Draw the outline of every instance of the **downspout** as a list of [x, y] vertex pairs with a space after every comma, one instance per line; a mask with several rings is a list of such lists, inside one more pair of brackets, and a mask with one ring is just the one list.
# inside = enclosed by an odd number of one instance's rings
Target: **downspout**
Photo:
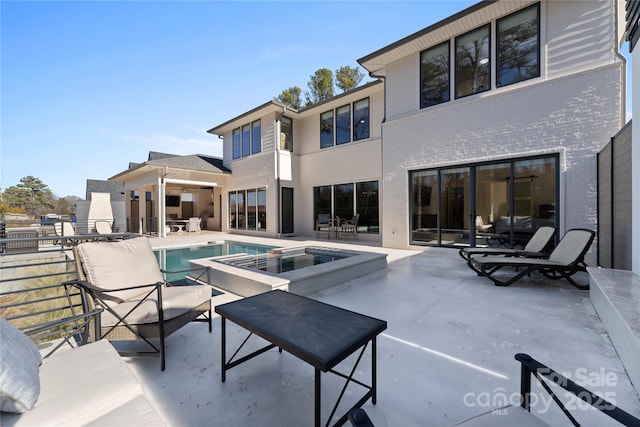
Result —
[[[377, 75], [372, 72], [368, 72], [370, 77], [379, 79], [383, 81], [383, 118], [380, 127], [381, 151], [380, 155], [381, 159], [381, 173], [384, 173], [385, 169], [385, 157], [383, 154], [383, 146], [384, 142], [383, 137], [382, 126], [386, 121], [386, 112], [387, 108], [386, 96], [387, 92], [386, 85], [386, 76], [381, 75]], [[379, 217], [380, 231], [379, 229], [381, 242], [380, 243], [384, 246], [383, 242], [384, 238], [384, 220], [383, 222], [384, 209], [379, 209], [380, 219]], [[379, 190], [382, 194], [383, 192], [384, 179], [380, 179]], [[407, 230], [407, 235], [410, 236], [411, 229]], [[379, 194], [379, 204], [382, 199]]]
[[278, 116], [276, 122], [276, 191], [277, 193], [276, 198], [277, 202], [276, 219], [277, 223], [276, 226], [276, 234], [277, 238], [281, 238], [281, 190], [280, 167], [281, 135], [281, 117], [286, 113], [286, 107], [282, 106], [283, 110]]

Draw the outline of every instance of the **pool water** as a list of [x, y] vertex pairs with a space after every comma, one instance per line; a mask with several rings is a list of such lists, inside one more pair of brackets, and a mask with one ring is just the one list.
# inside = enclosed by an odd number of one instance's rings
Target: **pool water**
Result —
[[271, 253], [248, 256], [237, 258], [226, 259], [220, 262], [238, 267], [263, 271], [268, 273], [279, 274], [321, 264], [331, 262], [349, 257], [351, 255], [332, 251], [324, 251], [307, 248], [305, 251], [283, 254], [277, 254]]
[[226, 241], [205, 245], [184, 247], [180, 248], [171, 248], [155, 250], [155, 254], [162, 269], [173, 273], [167, 274], [166, 280], [172, 282], [182, 282], [189, 273], [190, 267], [189, 260], [201, 258], [212, 257], [244, 253], [252, 255], [263, 254], [274, 248], [273, 246], [262, 245], [240, 242]]

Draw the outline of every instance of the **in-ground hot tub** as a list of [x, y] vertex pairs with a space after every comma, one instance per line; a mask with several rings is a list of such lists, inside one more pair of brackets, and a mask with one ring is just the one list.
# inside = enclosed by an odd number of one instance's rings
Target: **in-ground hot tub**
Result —
[[242, 296], [249, 296], [276, 289], [281, 289], [301, 295], [307, 295], [368, 274], [386, 268], [386, 254], [311, 246], [302, 247], [273, 249], [267, 253], [255, 255], [239, 254], [190, 260], [191, 267], [195, 269], [205, 267], [209, 268], [208, 280], [211, 285], [229, 292]]

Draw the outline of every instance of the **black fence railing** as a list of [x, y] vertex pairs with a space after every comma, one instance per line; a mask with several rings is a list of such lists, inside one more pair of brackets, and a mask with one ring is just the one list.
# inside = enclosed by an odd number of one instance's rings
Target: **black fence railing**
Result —
[[521, 407], [530, 412], [531, 396], [531, 376], [534, 375], [540, 384], [569, 419], [574, 426], [581, 426], [558, 397], [551, 389], [547, 382], [553, 383], [568, 391], [591, 406], [624, 425], [630, 427], [640, 427], [640, 419], [639, 419], [624, 411], [612, 403], [581, 386], [526, 354], [519, 353], [514, 356], [521, 364]]
[[[0, 315], [10, 321], [20, 329], [30, 329], [60, 319], [75, 315], [81, 311], [79, 293], [70, 293], [60, 284], [67, 280], [77, 279], [75, 264], [71, 254], [73, 246], [84, 241], [91, 241], [128, 238], [136, 235], [125, 233], [116, 233], [101, 235], [92, 234], [63, 236], [51, 236], [50, 229], [18, 230], [4, 229], [4, 236], [0, 238]], [[0, 224], [0, 234], [2, 229]]]

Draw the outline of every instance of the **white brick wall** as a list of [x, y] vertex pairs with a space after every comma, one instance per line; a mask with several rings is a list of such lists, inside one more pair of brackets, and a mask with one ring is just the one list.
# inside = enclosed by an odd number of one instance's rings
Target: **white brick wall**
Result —
[[408, 203], [408, 171], [419, 169], [529, 156], [547, 153], [560, 153], [561, 170], [560, 187], [561, 207], [560, 226], [562, 234], [568, 228], [583, 227], [596, 229], [596, 154], [621, 127], [621, 64], [612, 64], [597, 69], [524, 87], [519, 89], [459, 100], [420, 111], [413, 115], [388, 121], [383, 127], [383, 246], [388, 247], [406, 248], [409, 242]]

